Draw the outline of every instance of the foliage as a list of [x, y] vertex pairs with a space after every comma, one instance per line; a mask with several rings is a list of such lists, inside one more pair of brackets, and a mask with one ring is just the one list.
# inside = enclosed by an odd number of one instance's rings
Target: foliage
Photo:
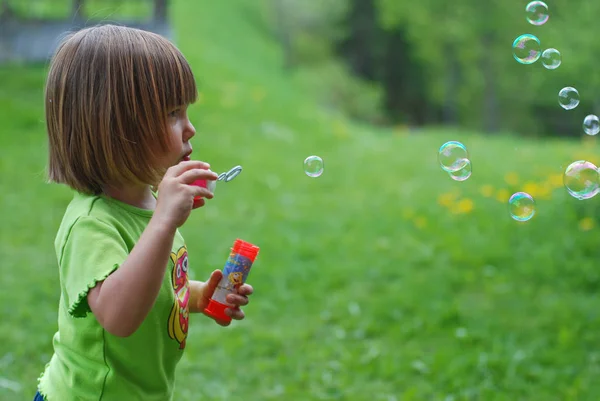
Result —
[[[307, 79], [281, 70], [282, 49], [261, 29], [268, 19], [257, 3], [244, 1], [173, 1], [173, 13], [178, 43], [192, 64], [202, 91], [201, 101], [189, 111], [199, 134], [193, 139], [194, 154], [222, 172], [240, 163], [245, 170], [235, 181], [217, 186], [216, 198], [194, 213], [182, 230], [189, 246], [191, 271], [198, 279], [224, 264], [231, 241], [239, 237], [261, 245], [261, 252], [249, 279], [256, 289], [245, 320], [223, 329], [202, 317], [192, 316], [189, 345], [178, 373], [176, 400], [315, 400], [594, 401], [600, 398], [598, 335], [600, 330], [598, 261], [596, 198], [584, 203], [569, 197], [561, 187], [561, 173], [569, 162], [582, 158], [598, 162], [596, 141], [534, 140], [508, 135], [491, 137], [465, 131], [382, 129], [359, 126], [319, 108]], [[51, 354], [59, 292], [53, 240], [71, 193], [63, 187], [44, 184], [45, 144], [42, 97], [45, 69], [40, 67], [0, 68], [0, 182], [2, 219], [0, 249], [5, 274], [0, 288], [0, 400], [19, 400], [32, 398], [37, 378]], [[461, 184], [453, 181], [437, 166], [436, 151], [445, 140], [462, 140], [471, 152], [474, 176]], [[506, 202], [512, 191], [528, 190], [537, 200], [537, 215], [528, 223], [517, 223], [508, 217]], [[325, 160], [324, 176], [312, 180], [302, 173], [302, 160], [313, 153]]]
[[[525, 5], [529, 2], [484, 2], [473, 0], [446, 2], [427, 0], [411, 3], [388, 0], [378, 0], [379, 23], [388, 30], [403, 28], [414, 48], [413, 61], [417, 61], [427, 72], [427, 88], [431, 99], [439, 104], [446, 99], [454, 99], [460, 106], [460, 120], [463, 124], [482, 127], [482, 118], [485, 114], [486, 96], [493, 96], [496, 100], [495, 108], [501, 120], [501, 129], [544, 135], [555, 133], [567, 135], [579, 128], [585, 115], [597, 111], [600, 80], [593, 56], [600, 46], [594, 39], [596, 32], [593, 16], [600, 10], [600, 4], [592, 0], [583, 0], [575, 7], [567, 0], [548, 1], [550, 19], [544, 26], [533, 26], [525, 20]], [[541, 61], [529, 66], [519, 65], [511, 56], [511, 44], [516, 37], [525, 33], [533, 33], [541, 39], [543, 49], [553, 47], [562, 52], [563, 63], [557, 70], [549, 71], [542, 68]], [[580, 108], [566, 115], [557, 106], [557, 93], [564, 86], [574, 86], [580, 90], [582, 101]], [[452, 86], [448, 86], [448, 73], [452, 67], [455, 62], [460, 70], [460, 81]]]

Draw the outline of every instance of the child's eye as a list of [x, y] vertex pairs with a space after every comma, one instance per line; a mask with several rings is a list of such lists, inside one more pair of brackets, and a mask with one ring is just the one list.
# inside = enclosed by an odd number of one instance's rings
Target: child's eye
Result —
[[167, 115], [170, 117], [177, 117], [178, 113], [179, 115], [180, 109], [177, 109], [172, 111]]

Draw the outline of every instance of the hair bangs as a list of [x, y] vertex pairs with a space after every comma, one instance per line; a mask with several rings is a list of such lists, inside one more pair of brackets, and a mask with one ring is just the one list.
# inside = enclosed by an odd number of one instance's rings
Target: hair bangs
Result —
[[176, 107], [195, 103], [198, 96], [198, 91], [194, 76], [190, 66], [181, 53], [176, 49], [172, 48], [170, 52], [166, 55], [169, 59], [165, 66], [166, 68], [162, 71], [163, 75], [162, 79], [166, 93], [164, 95], [166, 101], [165, 105], [168, 110]]

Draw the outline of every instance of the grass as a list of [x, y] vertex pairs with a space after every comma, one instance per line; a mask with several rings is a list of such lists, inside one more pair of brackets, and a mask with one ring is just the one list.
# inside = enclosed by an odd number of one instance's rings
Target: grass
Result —
[[[267, 19], [258, 2], [179, 1], [171, 6], [178, 44], [191, 62], [201, 87], [202, 101], [190, 110], [199, 134], [194, 140], [195, 156], [208, 161], [220, 173], [240, 163], [245, 171], [232, 183], [218, 185], [215, 200], [193, 214], [182, 230], [187, 240], [194, 277], [202, 278], [225, 262], [229, 246], [237, 236], [260, 245], [262, 251], [249, 279], [257, 292], [246, 310], [248, 318], [225, 329], [194, 315], [186, 353], [178, 371], [176, 400], [345, 400], [360, 401], [459, 400], [512, 401], [599, 400], [600, 394], [599, 305], [597, 199], [576, 202], [561, 187], [561, 174], [571, 161], [584, 158], [597, 162], [598, 146], [594, 141], [529, 140], [509, 135], [493, 137], [444, 129], [409, 132], [359, 126], [317, 108], [313, 98], [297, 78], [280, 70], [281, 53], [266, 30]], [[0, 249], [5, 273], [0, 290], [2, 317], [0, 336], [0, 400], [17, 400], [33, 398], [37, 378], [51, 354], [59, 290], [53, 240], [71, 193], [63, 187], [43, 184], [46, 148], [41, 99], [45, 66], [0, 68], [0, 182], [2, 219]], [[445, 140], [461, 140], [470, 150], [474, 176], [463, 183], [454, 182], [437, 166], [436, 151]], [[509, 219], [506, 202], [511, 192], [527, 190], [537, 199], [537, 215], [523, 224]], [[307, 178], [302, 171], [302, 160], [313, 153], [325, 159], [325, 173], [318, 179]]]

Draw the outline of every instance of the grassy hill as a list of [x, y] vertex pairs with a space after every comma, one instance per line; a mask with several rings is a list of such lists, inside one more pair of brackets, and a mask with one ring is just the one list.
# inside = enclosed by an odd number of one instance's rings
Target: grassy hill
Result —
[[[223, 266], [233, 240], [239, 237], [258, 244], [262, 251], [249, 279], [256, 289], [245, 320], [223, 329], [200, 315], [193, 317], [187, 351], [178, 373], [177, 400], [350, 400], [354, 401], [463, 400], [547, 401], [600, 399], [600, 340], [597, 199], [581, 202], [568, 196], [562, 186], [562, 171], [575, 159], [599, 160], [596, 141], [526, 140], [508, 135], [491, 137], [455, 130], [383, 130], [358, 125], [319, 107], [313, 92], [295, 75], [282, 71], [280, 49], [270, 34], [263, 1], [173, 1], [172, 13], [177, 42], [192, 64], [201, 88], [201, 101], [190, 109], [198, 132], [194, 142], [194, 156], [207, 161], [219, 172], [241, 164], [245, 171], [231, 183], [219, 183], [214, 200], [193, 215], [181, 231], [187, 239], [193, 276], [203, 279], [214, 268]], [[0, 290], [0, 400], [19, 400], [32, 398], [37, 378], [51, 354], [59, 289], [53, 242], [62, 214], [72, 195], [66, 188], [43, 183], [46, 152], [42, 99], [45, 66], [0, 68], [0, 208], [2, 215], [0, 250], [4, 274]], [[437, 148], [447, 140], [461, 140], [470, 150], [474, 176], [462, 183], [453, 181], [437, 166]], [[507, 207], [508, 196], [523, 189], [537, 200], [537, 215], [526, 224], [510, 220]], [[303, 158], [314, 154], [323, 157], [326, 171], [319, 179], [307, 178], [302, 169]]]

